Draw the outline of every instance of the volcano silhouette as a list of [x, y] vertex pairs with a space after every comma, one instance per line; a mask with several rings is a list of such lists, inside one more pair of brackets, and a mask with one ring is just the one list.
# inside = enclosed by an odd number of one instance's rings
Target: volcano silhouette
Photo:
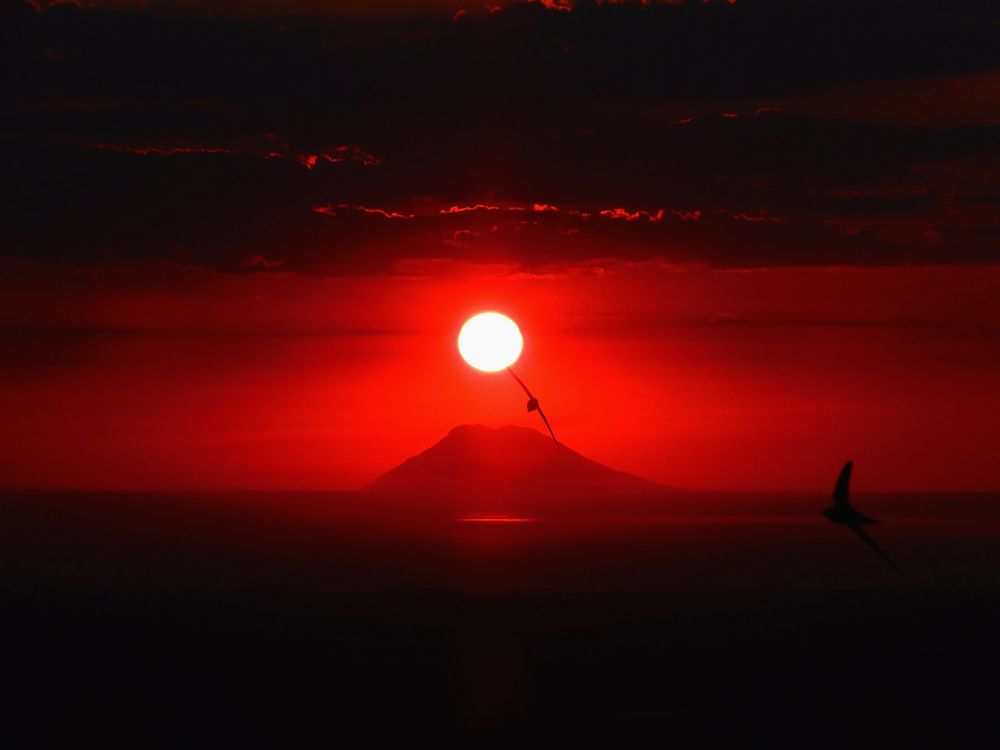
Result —
[[366, 488], [368, 492], [396, 499], [409, 499], [428, 510], [436, 508], [474, 512], [512, 512], [542, 514], [596, 510], [595, 504], [606, 509], [608, 503], [663, 495], [667, 487], [592, 461], [566, 446], [556, 446], [549, 436], [532, 429], [509, 425], [494, 429], [481, 425], [463, 425], [454, 428], [439, 442], [387, 472]]

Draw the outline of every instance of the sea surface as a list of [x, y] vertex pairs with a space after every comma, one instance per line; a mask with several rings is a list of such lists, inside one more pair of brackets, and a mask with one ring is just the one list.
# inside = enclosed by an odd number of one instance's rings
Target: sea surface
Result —
[[421, 511], [433, 503], [417, 499], [405, 509], [383, 507], [356, 493], [114, 493], [110, 492], [0, 492], [0, 574], [7, 587], [49, 585], [71, 589], [164, 587], [190, 589], [275, 587], [297, 590], [338, 591], [378, 590], [403, 586], [450, 588], [466, 591], [637, 591], [714, 588], [891, 589], [963, 589], [1000, 586], [1000, 494], [878, 495], [854, 499], [859, 508], [882, 521], [866, 531], [903, 572], [898, 574], [848, 529], [828, 522], [820, 513], [830, 502], [823, 494], [704, 493], [663, 500], [663, 512], [616, 513], [612, 502], [604, 515], [548, 517], [541, 503], [537, 513]]
[[0, 495], [0, 660], [6, 691], [1, 707], [4, 747], [78, 746], [125, 747], [433, 747], [437, 748], [616, 747], [995, 747], [1000, 737], [995, 715], [1000, 671], [1000, 523], [997, 496], [858, 496], [857, 505], [884, 522], [869, 530], [903, 572], [897, 573], [852, 534], [817, 515], [828, 500], [819, 495], [726, 494], [668, 508], [660, 515], [565, 518], [503, 513], [377, 512], [350, 493], [134, 493], [7, 492]]

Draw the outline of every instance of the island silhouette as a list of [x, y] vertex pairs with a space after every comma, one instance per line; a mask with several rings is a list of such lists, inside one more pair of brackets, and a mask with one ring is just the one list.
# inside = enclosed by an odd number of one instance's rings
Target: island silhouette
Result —
[[672, 488], [604, 465], [588, 458], [534, 429], [511, 425], [493, 428], [478, 424], [456, 426], [443, 438], [429, 448], [407, 459], [368, 485], [363, 492], [389, 503], [395, 501], [424, 512], [442, 511], [446, 512], [556, 514], [620, 510], [624, 504], [640, 505], [671, 492]]

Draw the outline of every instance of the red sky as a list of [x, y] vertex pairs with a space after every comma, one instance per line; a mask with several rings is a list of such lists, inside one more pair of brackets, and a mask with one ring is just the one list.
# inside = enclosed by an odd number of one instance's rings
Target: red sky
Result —
[[842, 459], [858, 461], [858, 489], [998, 489], [1000, 337], [999, 269], [959, 267], [866, 269], [830, 268], [727, 271], [597, 262], [528, 275], [497, 267], [439, 266], [428, 276], [313, 278], [278, 272], [244, 275], [208, 272], [172, 265], [84, 272], [4, 290], [2, 353], [6, 365], [0, 375], [0, 473], [8, 486], [325, 488], [359, 486], [463, 423], [539, 425], [525, 412], [518, 388], [504, 375], [480, 374], [463, 363], [454, 347], [458, 329], [468, 314], [485, 309], [505, 310], [521, 324], [527, 342], [518, 370], [540, 397], [561, 440], [590, 457], [668, 484], [712, 488], [825, 488]]
[[518, 371], [538, 395], [560, 439], [591, 458], [668, 484], [698, 488], [826, 490], [843, 460], [857, 461], [857, 489], [1000, 490], [1000, 117], [1000, 10], [977, 0], [912, 0], [904, 5], [849, 0], [575, 4], [569, 13], [536, 3], [470, 4], [441, 1], [188, 3], [99, 0], [95, 4], [9, 3], [0, 6], [0, 63], [16, 72], [0, 101], [0, 182], [18, 187], [0, 207], [0, 487], [327, 488], [360, 486], [462, 423], [537, 425], [512, 380], [471, 370], [458, 356], [454, 339], [469, 314], [495, 308], [516, 318], [527, 340]]

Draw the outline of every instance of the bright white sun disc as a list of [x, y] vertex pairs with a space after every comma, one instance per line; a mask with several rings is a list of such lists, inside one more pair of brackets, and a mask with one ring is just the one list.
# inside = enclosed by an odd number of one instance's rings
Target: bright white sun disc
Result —
[[502, 314], [494, 312], [484, 312], [471, 317], [463, 326], [458, 337], [458, 348], [461, 355], [468, 364], [477, 369], [488, 372], [496, 372], [512, 365], [518, 358], [523, 348], [523, 340], [520, 330], [514, 321]]

